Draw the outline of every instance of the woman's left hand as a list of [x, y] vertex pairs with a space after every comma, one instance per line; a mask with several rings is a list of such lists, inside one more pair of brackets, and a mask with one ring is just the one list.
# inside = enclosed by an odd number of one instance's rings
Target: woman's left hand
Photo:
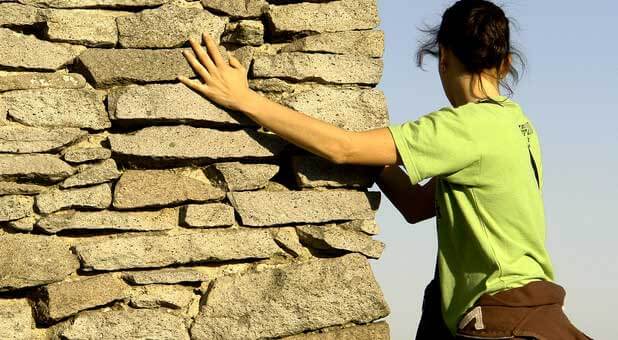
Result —
[[204, 31], [203, 36], [207, 51], [193, 38], [188, 39], [195, 54], [195, 56], [187, 51], [182, 52], [185, 57], [197, 75], [201, 78], [202, 82], [198, 80], [192, 80], [180, 75], [176, 78], [184, 84], [216, 103], [226, 108], [238, 111], [243, 111], [246, 106], [256, 93], [249, 88], [247, 77], [247, 69], [232, 55], [228, 52], [229, 63], [224, 60], [215, 41]]

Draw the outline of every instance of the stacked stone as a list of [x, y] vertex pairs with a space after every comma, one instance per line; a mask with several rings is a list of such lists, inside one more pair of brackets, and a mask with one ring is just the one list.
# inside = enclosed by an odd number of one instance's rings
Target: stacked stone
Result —
[[207, 32], [248, 67], [251, 88], [294, 109], [352, 131], [361, 131], [389, 125], [384, 94], [375, 88], [382, 74], [383, 32], [376, 29], [379, 22], [375, 0], [296, 1], [230, 0], [0, 0], [0, 298], [0, 339], [389, 339], [388, 325], [382, 319], [390, 312], [368, 261], [379, 258], [385, 245], [372, 237], [379, 232], [374, 218], [380, 202], [380, 192], [370, 191], [379, 168], [334, 164], [292, 145], [241, 114], [220, 108], [176, 80], [177, 74], [198, 79], [180, 52], [191, 49], [187, 39]]

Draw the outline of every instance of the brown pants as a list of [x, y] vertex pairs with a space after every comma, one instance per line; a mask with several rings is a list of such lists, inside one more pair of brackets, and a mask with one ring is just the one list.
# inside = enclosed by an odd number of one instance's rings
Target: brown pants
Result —
[[434, 279], [426, 286], [422, 310], [422, 315], [415, 340], [484, 339], [527, 339], [550, 340], [587, 340], [592, 339], [580, 331], [569, 321], [561, 308], [564, 302], [565, 292], [562, 287], [554, 283], [546, 281], [535, 281], [521, 287], [500, 292], [494, 295], [485, 294], [479, 298], [473, 307], [462, 318], [456, 338], [451, 335], [443, 320], [440, 308], [440, 291], [438, 280]]

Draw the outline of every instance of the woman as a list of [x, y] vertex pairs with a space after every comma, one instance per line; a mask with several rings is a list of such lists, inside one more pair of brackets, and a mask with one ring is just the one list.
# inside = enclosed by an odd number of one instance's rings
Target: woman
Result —
[[[426, 53], [438, 57], [440, 75], [445, 93], [452, 106], [435, 111], [416, 120], [362, 132], [351, 132], [280, 105], [252, 91], [248, 86], [247, 71], [235, 57], [229, 55], [229, 64], [223, 60], [214, 41], [205, 33], [206, 52], [195, 40], [189, 40], [197, 57], [183, 52], [187, 60], [204, 83], [179, 77], [180, 81], [220, 105], [244, 113], [257, 123], [292, 143], [335, 163], [385, 166], [378, 179], [378, 185], [411, 224], [436, 216], [439, 244], [435, 279], [427, 287], [417, 339], [488, 338], [589, 339], [570, 323], [562, 311], [565, 290], [553, 282], [554, 272], [545, 245], [545, 224], [541, 189], [543, 182], [539, 141], [533, 126], [517, 103], [500, 94], [501, 85], [510, 90], [505, 81], [509, 75], [517, 79], [518, 72], [513, 65], [513, 56], [519, 56], [510, 46], [509, 22], [502, 10], [491, 2], [480, 0], [461, 0], [445, 11], [440, 27], [427, 31], [431, 38], [419, 49], [418, 62], [420, 67]], [[424, 187], [417, 184], [428, 177], [429, 181]], [[398, 166], [405, 165], [407, 175]]]

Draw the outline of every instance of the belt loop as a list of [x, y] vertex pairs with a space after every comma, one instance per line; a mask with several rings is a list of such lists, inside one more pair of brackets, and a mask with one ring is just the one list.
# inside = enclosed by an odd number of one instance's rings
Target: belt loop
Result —
[[481, 306], [477, 306], [466, 314], [458, 324], [458, 328], [461, 329], [465, 328], [472, 320], [475, 320], [474, 328], [477, 330], [481, 330], [485, 329], [484, 323], [483, 322], [482, 311]]

